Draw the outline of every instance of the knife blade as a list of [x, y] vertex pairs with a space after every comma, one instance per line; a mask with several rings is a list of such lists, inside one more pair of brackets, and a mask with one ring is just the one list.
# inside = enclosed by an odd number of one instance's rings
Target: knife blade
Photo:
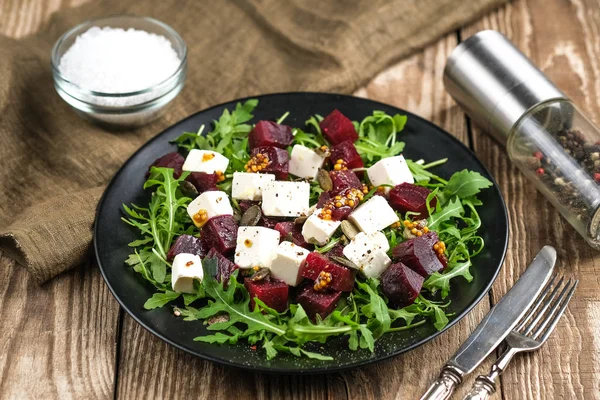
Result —
[[515, 284], [488, 313], [472, 333], [445, 365], [439, 378], [420, 400], [438, 400], [449, 399], [455, 389], [462, 381], [463, 377], [474, 370], [504, 339], [515, 326], [529, 308], [548, 281], [553, 271], [556, 260], [556, 250], [550, 246], [544, 246]]

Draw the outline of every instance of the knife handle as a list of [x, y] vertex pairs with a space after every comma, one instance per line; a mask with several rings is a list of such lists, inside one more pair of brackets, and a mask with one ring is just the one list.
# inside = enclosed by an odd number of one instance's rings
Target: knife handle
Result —
[[478, 376], [470, 391], [464, 398], [463, 400], [488, 400], [492, 394], [496, 391], [494, 382], [485, 376]]
[[453, 367], [445, 366], [437, 380], [433, 383], [425, 394], [421, 398], [421, 400], [449, 400], [456, 388], [462, 381], [462, 377]]

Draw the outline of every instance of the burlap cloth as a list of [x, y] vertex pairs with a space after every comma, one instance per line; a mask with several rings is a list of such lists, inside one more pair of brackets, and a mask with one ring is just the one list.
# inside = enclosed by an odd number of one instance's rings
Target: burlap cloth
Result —
[[[29, 38], [15, 40], [0, 36], [0, 235], [0, 248], [28, 269], [36, 281], [41, 283], [82, 262], [88, 257], [96, 205], [106, 183], [126, 158], [148, 139], [168, 126], [190, 114], [209, 106], [239, 97], [281, 91], [323, 91], [349, 93], [366, 83], [385, 67], [505, 1], [503, 0], [355, 0], [337, 1], [315, 0], [259, 0], [255, 1], [213, 0], [184, 0], [136, 1], [108, 0], [62, 11], [54, 15], [44, 30]], [[121, 13], [151, 16], [167, 23], [181, 34], [189, 48], [188, 64], [189, 70], [185, 89], [170, 107], [165, 117], [141, 129], [119, 133], [109, 132], [82, 120], [58, 97], [53, 87], [50, 64], [51, 47], [62, 33], [87, 19]]]

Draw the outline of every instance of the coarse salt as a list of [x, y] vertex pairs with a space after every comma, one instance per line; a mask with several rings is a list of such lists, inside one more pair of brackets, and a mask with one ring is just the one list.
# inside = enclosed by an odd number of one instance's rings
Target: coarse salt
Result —
[[[114, 94], [127, 93], [147, 89], [164, 81], [175, 73], [181, 64], [181, 60], [169, 41], [164, 36], [151, 33], [141, 30], [104, 27], [93, 27], [77, 37], [74, 43], [64, 54], [60, 60], [58, 68], [62, 76], [69, 81], [82, 88], [98, 92]], [[112, 99], [98, 98], [97, 104], [112, 106], [125, 106], [142, 103], [157, 97], [155, 92], [131, 97], [117, 97]]]

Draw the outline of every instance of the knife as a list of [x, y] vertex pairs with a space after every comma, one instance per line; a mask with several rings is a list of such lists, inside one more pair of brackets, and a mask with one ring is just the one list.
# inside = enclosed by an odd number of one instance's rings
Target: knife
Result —
[[469, 337], [462, 345], [450, 360], [445, 364], [439, 377], [423, 396], [420, 400], [446, 400], [450, 398], [457, 386], [461, 383], [464, 376], [472, 372], [502, 341], [515, 326], [529, 308], [548, 281], [553, 271], [556, 260], [556, 250], [550, 246], [544, 246], [514, 285], [487, 314]]

